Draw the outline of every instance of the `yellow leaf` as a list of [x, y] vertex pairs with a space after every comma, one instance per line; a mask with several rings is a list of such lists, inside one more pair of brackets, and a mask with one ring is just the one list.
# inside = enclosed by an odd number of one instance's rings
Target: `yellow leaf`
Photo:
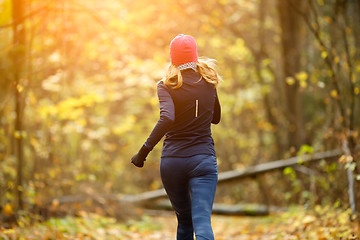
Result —
[[15, 230], [11, 228], [12, 229], [8, 229], [2, 230], [4, 234], [14, 234]]
[[308, 78], [308, 74], [306, 72], [302, 71], [300, 72], [295, 75], [295, 76], [297, 80], [302, 81], [306, 81]]
[[303, 71], [298, 73], [295, 76], [295, 78], [299, 81], [300, 87], [305, 88], [307, 87], [307, 83], [308, 75], [306, 72]]
[[151, 185], [150, 184], [150, 189], [154, 190], [159, 188], [160, 187], [158, 182], [157, 181], [153, 181]]
[[3, 211], [8, 217], [12, 215], [13, 211], [13, 208], [12, 207], [9, 203], [5, 205], [3, 209]]
[[304, 224], [308, 224], [313, 222], [317, 220], [316, 219], [314, 216], [308, 215], [307, 216], [306, 215], [302, 221]]
[[329, 16], [324, 16], [325, 21], [329, 24], [333, 21], [332, 20]]
[[24, 89], [25, 88], [21, 85], [19, 84], [18, 83], [16, 87], [19, 93], [21, 93]]
[[359, 95], [360, 91], [360, 89], [357, 87], [355, 87], [354, 92], [356, 95]]
[[322, 51], [321, 53], [321, 57], [324, 59], [326, 59], [328, 55], [326, 51]]
[[51, 178], [55, 178], [56, 174], [56, 170], [52, 169], [49, 171], [49, 174]]
[[292, 77], [286, 77], [286, 83], [289, 85], [293, 85], [295, 83], [295, 79]]
[[337, 98], [338, 96], [338, 92], [336, 90], [332, 90], [330, 94], [333, 98]]
[[18, 130], [14, 132], [14, 136], [16, 139], [25, 138], [26, 138], [27, 134], [26, 135], [26, 131], [20, 131]]
[[20, 131], [16, 131], [14, 132], [14, 136], [16, 139], [20, 139], [21, 137]]
[[299, 82], [300, 86], [300, 87], [305, 88], [307, 87], [307, 82], [302, 80], [302, 81]]

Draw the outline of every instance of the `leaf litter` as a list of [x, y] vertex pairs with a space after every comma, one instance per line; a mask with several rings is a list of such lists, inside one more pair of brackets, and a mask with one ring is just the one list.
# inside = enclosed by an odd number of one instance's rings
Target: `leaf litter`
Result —
[[[290, 208], [288, 212], [276, 213], [263, 217], [229, 216], [213, 215], [212, 220], [212, 224], [216, 240], [307, 240], [312, 239], [316, 240], [339, 239], [360, 240], [360, 227], [358, 219], [351, 219], [349, 210], [343, 210], [336, 208], [316, 206], [313, 210], [305, 210], [299, 207]], [[0, 227], [0, 239], [8, 240], [17, 239], [42, 239], [46, 240], [55, 239], [89, 240], [106, 239], [112, 240], [113, 239], [153, 240], [157, 239], [166, 240], [175, 239], [176, 235], [176, 228], [177, 224], [175, 215], [170, 212], [162, 212], [162, 214], [156, 214], [145, 211], [142, 217], [124, 222], [119, 222], [114, 218], [102, 216], [94, 213], [82, 212], [76, 217], [72, 216], [68, 216], [64, 218], [52, 218], [46, 221], [33, 224], [19, 224], [15, 227], [7, 229]]]

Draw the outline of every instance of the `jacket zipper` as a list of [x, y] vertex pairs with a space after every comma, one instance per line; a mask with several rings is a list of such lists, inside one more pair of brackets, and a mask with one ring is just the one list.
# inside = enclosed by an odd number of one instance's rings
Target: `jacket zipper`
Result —
[[196, 99], [196, 105], [195, 114], [195, 118], [198, 117], [198, 99]]

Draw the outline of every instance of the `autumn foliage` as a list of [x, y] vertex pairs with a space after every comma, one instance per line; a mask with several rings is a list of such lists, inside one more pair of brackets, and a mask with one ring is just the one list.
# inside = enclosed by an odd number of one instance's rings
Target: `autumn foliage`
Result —
[[[353, 197], [358, 205], [360, 201], [360, 180], [358, 147], [360, 126], [360, 1], [286, 0], [195, 0], [156, 0], [152, 1], [138, 0], [101, 1], [87, 0], [2, 0], [0, 4], [0, 203], [1, 207], [0, 222], [10, 223], [22, 216], [21, 210], [45, 218], [87, 211], [120, 219], [127, 213], [114, 205], [111, 211], [100, 211], [105, 202], [96, 201], [98, 196], [134, 194], [163, 187], [158, 173], [161, 143], [152, 151], [143, 170], [134, 169], [130, 162], [131, 156], [138, 151], [159, 117], [155, 83], [162, 78], [169, 60], [169, 41], [179, 33], [192, 34], [197, 41], [199, 55], [217, 59], [220, 73], [224, 80], [219, 86], [219, 95], [222, 108], [222, 121], [213, 130], [220, 172], [237, 169], [288, 157], [341, 148], [341, 157], [310, 164], [299, 163], [299, 168], [290, 168], [223, 186], [218, 189], [216, 201], [229, 204], [249, 202], [280, 206], [298, 204], [312, 208], [337, 204], [342, 209], [354, 208], [349, 186], [353, 183]], [[302, 219], [300, 228], [312, 229], [312, 234], [340, 236], [341, 229], [334, 228], [325, 234], [312, 228], [321, 216], [311, 215]], [[54, 199], [61, 197], [77, 198], [91, 195], [91, 201], [67, 205]], [[297, 229], [298, 239], [308, 239]], [[360, 212], [357, 204], [353, 210]]]

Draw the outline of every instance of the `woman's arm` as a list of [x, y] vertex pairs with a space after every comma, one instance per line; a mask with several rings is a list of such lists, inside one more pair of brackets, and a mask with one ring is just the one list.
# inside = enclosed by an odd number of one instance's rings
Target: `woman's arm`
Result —
[[157, 87], [157, 92], [159, 101], [160, 111], [160, 118], [151, 133], [148, 138], [139, 151], [136, 155], [132, 157], [131, 162], [138, 167], [143, 167], [145, 159], [149, 153], [161, 139], [165, 135], [167, 131], [169, 131], [172, 125], [175, 120], [175, 109], [173, 101], [165, 85], [161, 81]]
[[174, 104], [172, 98], [165, 85], [161, 82], [160, 82], [157, 87], [157, 91], [158, 95], [160, 111], [160, 118], [157, 123], [144, 145], [148, 148], [152, 150], [155, 146], [161, 139], [166, 133], [168, 131], [169, 131], [172, 125], [175, 120], [175, 109]]

